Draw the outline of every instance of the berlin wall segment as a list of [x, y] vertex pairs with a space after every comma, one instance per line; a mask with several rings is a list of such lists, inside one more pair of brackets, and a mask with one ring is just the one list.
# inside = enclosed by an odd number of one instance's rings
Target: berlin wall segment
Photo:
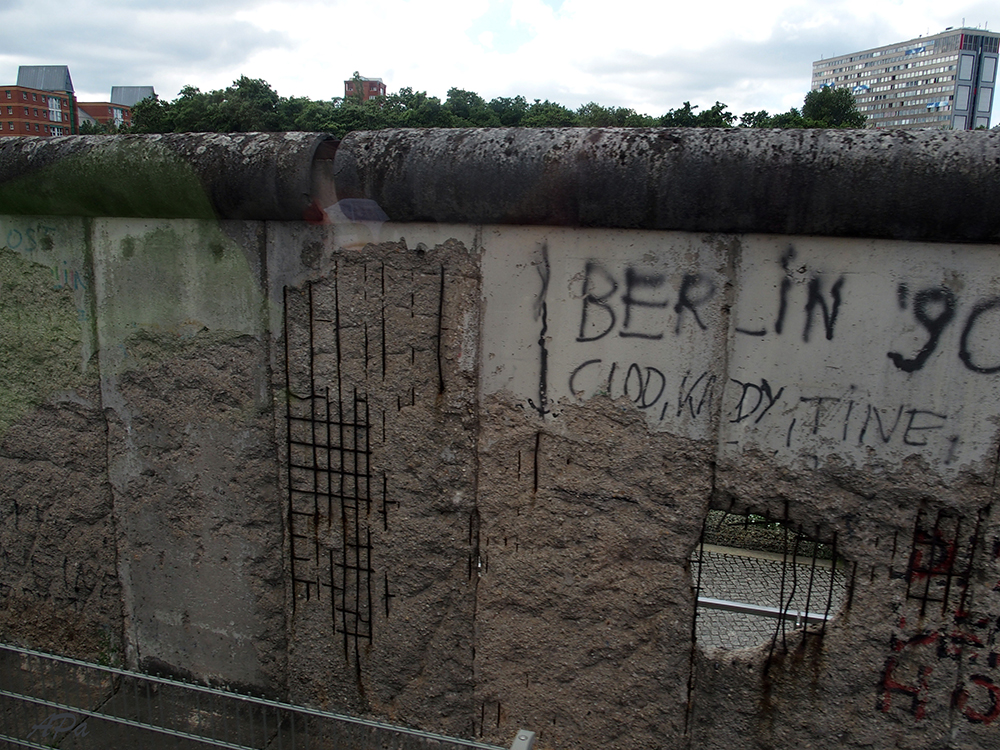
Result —
[[274, 245], [271, 294], [283, 307], [283, 327], [275, 332], [275, 393], [281, 393], [278, 439], [286, 445], [280, 481], [286, 502], [290, 568], [289, 608], [290, 642], [289, 677], [292, 699], [381, 716], [461, 736], [478, 736], [482, 719], [474, 703], [473, 674], [480, 531], [477, 504], [479, 266], [471, 241], [436, 241], [425, 234], [426, 247], [407, 247], [406, 240], [372, 246], [370, 236], [355, 244], [351, 229], [283, 225], [269, 227]]
[[[482, 245], [484, 308], [476, 506], [469, 514], [468, 560], [476, 560], [473, 729], [500, 739], [513, 724], [531, 722], [554, 747], [603, 731], [616, 747], [653, 746], [684, 737], [685, 705], [695, 702], [687, 736], [694, 742], [722, 742], [744, 728], [763, 745], [815, 736], [797, 723], [802, 711], [837, 728], [837, 744], [865, 744], [874, 733], [886, 747], [907, 733], [894, 726], [902, 696], [905, 716], [922, 708], [914, 731], [921, 737], [956, 715], [968, 721], [967, 740], [991, 725], [992, 678], [985, 670], [936, 685], [943, 709], [929, 722], [925, 681], [910, 680], [901, 657], [907, 607], [921, 606], [916, 621], [927, 625], [932, 594], [918, 592], [929, 570], [954, 590], [951, 609], [936, 616], [954, 632], [973, 598], [986, 607], [976, 619], [980, 650], [994, 648], [996, 608], [967, 571], [984, 564], [993, 451], [991, 424], [945, 404], [957, 384], [979, 402], [995, 398], [987, 359], [993, 341], [975, 327], [987, 323], [994, 280], [987, 267], [992, 248], [964, 247], [961, 265], [942, 267], [939, 247], [907, 244], [907, 266], [886, 295], [877, 291], [903, 244], [803, 239], [488, 227], [466, 246]], [[794, 650], [763, 669], [764, 653], [696, 655], [692, 682], [690, 627], [693, 605], [684, 563], [709, 502], [754, 507], [836, 535], [854, 565], [868, 568], [848, 611], [802, 654]], [[358, 339], [350, 350], [375, 372], [390, 335], [382, 332], [383, 301], [353, 326], [338, 317], [340, 292], [325, 287], [326, 314], [312, 319]], [[961, 565], [933, 561], [940, 531], [925, 521], [936, 513], [946, 519], [978, 519]], [[385, 263], [365, 252], [333, 260], [333, 278], [367, 286], [377, 302]], [[385, 646], [359, 650], [340, 613], [346, 660], [360, 679], [343, 687], [342, 700], [356, 703]], [[316, 628], [337, 612], [337, 588], [350, 579], [332, 558], [315, 589]], [[387, 613], [406, 600], [383, 569], [383, 602]], [[939, 324], [962, 310], [955, 287], [973, 298], [960, 331]], [[399, 226], [411, 244], [423, 233], [448, 237], [447, 227]], [[303, 331], [293, 351], [331, 352], [334, 342], [319, 345]], [[937, 367], [949, 386], [913, 383], [924, 369]], [[382, 711], [422, 710], [406, 699], [381, 704]], [[430, 391], [442, 361], [430, 358], [423, 369]], [[374, 541], [362, 559], [386, 558], [385, 546]], [[396, 409], [406, 413], [405, 387], [395, 389]], [[314, 579], [298, 581], [300, 607]], [[733, 723], [722, 727], [713, 720], [724, 707]], [[329, 576], [328, 610], [321, 606], [324, 576]], [[946, 426], [968, 430], [932, 441]], [[599, 377], [584, 381], [582, 372], [604, 365]], [[785, 421], [769, 435], [767, 419], [780, 416]], [[390, 499], [384, 511], [386, 524], [400, 500]], [[991, 652], [966, 654], [989, 665]], [[742, 689], [741, 709], [727, 704]], [[353, 301], [351, 316], [371, 304]], [[439, 276], [424, 271], [429, 290]], [[773, 351], [754, 350], [773, 339]], [[364, 588], [379, 576], [373, 566]]]
[[115, 568], [115, 538], [99, 390], [93, 319], [92, 279], [84, 252], [85, 221], [60, 217], [0, 217], [0, 279], [4, 288], [0, 301], [0, 346], [4, 385], [0, 413], [0, 469], [4, 478], [0, 492], [0, 628], [5, 639], [18, 639], [40, 648], [92, 658], [121, 642], [120, 586]]
[[280, 581], [281, 516], [267, 519], [268, 493], [276, 478], [264, 330], [262, 283], [253, 277], [255, 243], [258, 273], [263, 249], [259, 227], [212, 222], [15, 216], [0, 220], [5, 247], [5, 322], [12, 330], [4, 338], [6, 472], [12, 480], [5, 483], [4, 593], [5, 637], [27, 645], [94, 660], [161, 669], [214, 681], [280, 691], [284, 620], [273, 586]]
[[[29, 375], [99, 358], [92, 385], [72, 374], [65, 399], [29, 394], [6, 439], [30, 446], [62, 423], [93, 476], [78, 492], [99, 498], [94, 508], [66, 513], [36, 540], [47, 549], [77, 517], [95, 520], [58, 561], [20, 553], [13, 536], [5, 536], [4, 581], [54, 615], [82, 607], [81, 621], [123, 630], [128, 660], [220, 681], [264, 686], [309, 703], [373, 713], [430, 728], [506, 742], [520, 724], [540, 730], [543, 747], [585, 746], [599, 735], [618, 748], [818, 745], [827, 747], [994, 746], [997, 736], [1000, 527], [995, 509], [998, 276], [993, 269], [996, 244], [949, 244], [922, 224], [916, 233], [939, 244], [781, 234], [405, 224], [328, 226], [90, 218], [63, 220], [80, 232], [60, 240], [54, 220], [16, 217], [0, 238], [20, 245], [3, 258], [10, 273], [45, 278], [63, 352]], [[687, 561], [709, 506], [782, 518], [838, 545], [854, 575], [846, 606], [821, 637], [783, 632], [777, 648], [706, 652], [692, 639], [695, 604]], [[117, 582], [58, 576], [89, 554], [98, 573], [115, 570]], [[96, 419], [106, 432], [101, 446], [74, 438]], [[70, 580], [84, 581], [85, 605], [63, 601]], [[734, 134], [695, 134], [715, 155]], [[19, 496], [4, 500], [5, 517], [29, 518]], [[996, 243], [980, 224], [962, 224], [970, 239]], [[933, 135], [914, 139], [944, 148], [967, 139]], [[858, 135], [861, 152], [884, 140]], [[684, 154], [682, 135], [663, 135]]]
[[[4, 435], [7, 470], [17, 480], [5, 483], [4, 526], [3, 604], [7, 636], [28, 645], [87, 658], [167, 671], [279, 695], [285, 692], [281, 503], [276, 497], [277, 471], [270, 389], [262, 223], [237, 219], [299, 217], [318, 146], [327, 138], [313, 134], [247, 134], [236, 136], [196, 135], [13, 141], [0, 147], [2, 214], [0, 244], [15, 267], [4, 268], [4, 299], [15, 307], [3, 316], [18, 336], [4, 336]], [[48, 277], [30, 296], [26, 265]], [[21, 609], [38, 625], [16, 622]]]
[[[311, 700], [345, 679], [345, 686], [330, 699], [341, 705], [358, 705], [358, 685], [365, 689], [363, 705], [390, 716], [398, 712], [425, 722], [425, 696], [405, 697], [413, 689], [397, 684], [414, 667], [412, 653], [433, 654], [452, 627], [443, 624], [440, 601], [459, 594], [454, 627], [464, 630], [463, 608], [469, 606], [468, 577], [473, 568], [480, 630], [474, 639], [467, 634], [468, 657], [440, 675], [438, 685], [466, 683], [475, 692], [443, 700], [453, 718], [441, 723], [457, 732], [469, 720], [477, 733], [504, 735], [507, 723], [517, 723], [526, 715], [555, 723], [545, 732], [553, 743], [569, 742], [590, 729], [605, 731], [620, 723], [622, 709], [632, 718], [628, 734], [617, 741], [621, 746], [651, 744], [683, 732], [681, 707], [688, 701], [686, 680], [691, 602], [683, 559], [695, 539], [703, 512], [712, 494], [712, 453], [736, 448], [716, 435], [737, 430], [753, 439], [749, 457], [754, 458], [769, 435], [760, 431], [781, 407], [787, 423], [776, 430], [779, 462], [769, 461], [768, 471], [780, 472], [780, 481], [766, 481], [768, 491], [731, 484], [727, 490], [738, 503], [765, 505], [776, 496], [791, 498], [792, 513], [816, 522], [841, 529], [845, 511], [821, 507], [810, 496], [809, 476], [823, 476], [813, 456], [829, 457], [830, 453], [796, 453], [788, 440], [788, 426], [805, 407], [805, 439], [845, 445], [845, 464], [853, 460], [891, 473], [894, 461], [905, 463], [910, 453], [937, 451], [925, 460], [946, 467], [957, 461], [976, 464], [967, 447], [978, 445], [974, 429], [962, 444], [950, 439], [937, 446], [929, 438], [943, 431], [913, 420], [918, 406], [900, 405], [889, 411], [876, 402], [844, 437], [853, 412], [851, 398], [830, 426], [832, 409], [814, 409], [813, 394], [782, 402], [797, 381], [820, 379], [809, 371], [812, 362], [786, 358], [784, 367], [797, 366], [797, 378], [782, 378], [780, 372], [768, 371], [758, 377], [724, 377], [727, 371], [736, 374], [736, 358], [721, 341], [760, 343], [789, 336], [789, 351], [806, 345], [832, 348], [843, 330], [864, 331], [851, 344], [860, 352], [870, 343], [878, 355], [862, 358], [858, 370], [871, 361], [908, 382], [941, 362], [972, 382], [963, 388], [989, 381], [991, 364], [983, 358], [989, 341], [976, 339], [976, 327], [988, 321], [989, 309], [972, 301], [961, 330], [925, 323], [949, 314], [948, 297], [939, 292], [911, 311], [899, 286], [936, 290], [943, 288], [936, 265], [922, 277], [917, 263], [909, 262], [909, 275], [888, 295], [887, 318], [912, 331], [908, 350], [897, 340], [886, 344], [848, 312], [854, 308], [853, 288], [864, 281], [863, 273], [845, 274], [844, 268], [856, 268], [858, 260], [849, 254], [848, 265], [830, 262], [832, 250], [827, 247], [807, 264], [810, 245], [822, 240], [747, 238], [619, 232], [596, 233], [598, 250], [577, 247], [582, 233], [565, 230], [487, 229], [482, 237], [486, 318], [483, 324], [483, 399], [479, 455], [478, 498], [474, 508], [458, 500], [461, 509], [442, 512], [447, 528], [411, 534], [421, 523], [410, 518], [400, 539], [400, 561], [391, 564], [394, 545], [376, 536], [371, 548], [382, 569], [381, 592], [376, 568], [343, 567], [344, 550], [359, 553], [358, 527], [341, 524], [337, 533], [324, 538], [329, 562], [331, 550], [340, 552], [340, 569], [333, 560], [328, 569], [301, 576], [292, 569], [292, 585], [299, 588], [314, 575], [327, 574], [327, 597], [305, 595], [314, 604], [295, 616], [300, 639], [292, 669], [314, 677], [301, 682], [301, 698]], [[315, 383], [388, 381], [393, 385], [377, 396], [352, 394], [346, 409], [354, 412], [349, 428], [351, 441], [366, 433], [378, 435], [380, 419], [372, 416], [371, 401], [395, 406], [400, 432], [411, 435], [437, 421], [443, 375], [444, 393], [478, 369], [467, 353], [475, 347], [477, 282], [467, 250], [442, 251], [441, 228], [422, 230], [437, 235], [438, 249], [424, 256], [395, 247], [384, 257], [349, 249], [330, 252], [330, 240], [321, 237], [318, 256], [329, 268], [307, 286], [286, 291], [288, 336], [302, 340], [289, 351], [314, 355], [290, 364], [289, 375], [302, 379], [312, 366]], [[987, 666], [945, 689], [927, 679], [929, 664], [911, 665], [904, 660], [929, 653], [936, 658], [943, 631], [955, 642], [956, 618], [964, 618], [965, 604], [950, 613], [952, 630], [925, 628], [910, 634], [903, 629], [916, 620], [903, 614], [881, 647], [885, 653], [854, 665], [861, 673], [880, 663], [881, 679], [864, 700], [890, 719], [901, 713], [923, 723], [935, 718], [932, 687], [955, 698], [944, 714], [958, 712], [973, 725], [991, 726], [990, 651], [977, 658]], [[417, 506], [430, 487], [431, 495], [458, 498], [462, 481], [435, 477], [435, 470], [450, 454], [454, 466], [468, 466], [471, 447], [461, 447], [474, 424], [462, 421], [456, 414], [451, 438], [439, 436], [427, 442], [435, 456], [410, 455], [421, 443], [410, 438], [389, 441], [408, 454], [401, 463], [385, 454], [365, 470], [366, 492], [355, 497], [381, 513], [363, 530], [366, 551], [370, 531], [386, 533], [407, 494]], [[923, 511], [919, 525], [908, 502], [921, 497], [934, 508], [922, 469], [919, 483], [886, 494], [913, 523], [911, 546], [930, 543], [923, 557], [907, 550], [907, 535], [896, 533], [886, 581], [917, 592], [925, 569], [954, 583], [956, 592], [969, 586], [950, 572], [950, 566], [927, 558], [959, 532], [955, 520], [935, 531], [934, 510]], [[393, 652], [392, 645], [409, 641], [396, 630], [373, 626], [389, 623], [395, 606], [406, 612], [422, 583], [405, 583], [421, 566], [412, 562], [439, 558], [443, 551], [433, 542], [429, 554], [411, 551], [446, 534], [459, 541], [454, 560], [440, 571], [465, 571], [457, 580], [432, 593], [423, 620], [412, 628], [417, 646]], [[989, 299], [990, 276], [973, 263], [968, 286], [956, 267], [949, 270], [949, 289], [961, 287], [962, 296], [955, 294], [953, 317], [962, 322], [962, 300], [967, 290], [974, 299]], [[111, 222], [99, 235], [98, 256], [122, 259], [147, 245], [126, 242], [135, 233]], [[107, 341], [126, 341], [125, 351], [142, 352], [142, 338], [120, 331], [113, 315], [98, 327]], [[330, 632], [345, 646], [346, 672], [333, 661], [325, 678], [316, 678], [321, 653], [329, 655]], [[756, 306], [735, 295], [732, 289], [753, 289], [752, 280], [733, 282], [735, 272], [767, 279], [759, 284], [766, 292]], [[990, 534], [989, 517], [975, 511], [978, 529], [959, 544], [970, 550], [981, 549]], [[909, 373], [897, 366], [891, 353], [915, 360], [936, 334], [938, 342], [920, 369]], [[465, 268], [456, 277], [473, 279], [457, 302], [442, 290], [448, 289], [450, 262]], [[992, 649], [988, 605], [972, 624], [984, 632], [961, 637]], [[365, 595], [348, 603], [328, 599], [338, 586], [345, 597], [345, 578], [336, 579], [338, 569]], [[348, 474], [341, 455], [339, 468], [320, 462], [309, 470], [340, 482]], [[711, 682], [695, 685], [696, 708], [710, 706], [716, 693]], [[579, 364], [596, 360], [606, 363], [606, 374], [587, 383]], [[414, 481], [399, 476], [400, 488], [392, 490], [385, 464], [408, 466]], [[303, 265], [316, 264], [316, 236], [301, 241]], [[142, 640], [175, 665], [179, 659], [151, 633]], [[356, 627], [367, 619], [377, 649], [365, 651]], [[154, 253], [165, 247], [161, 228], [144, 227]], [[854, 560], [863, 559], [860, 545], [844, 532], [841, 543]], [[950, 418], [950, 410], [934, 401], [924, 410], [940, 416], [934, 426]], [[157, 399], [149, 395], [125, 399], [148, 413]], [[701, 727], [697, 710], [692, 725], [706, 740], [724, 730]], [[589, 698], [591, 718], [581, 719], [574, 708], [581, 698]], [[695, 367], [676, 368], [677, 353], [691, 352]], [[477, 390], [473, 381], [456, 398], [467, 407]], [[768, 731], [789, 732], [794, 723], [787, 715]], [[752, 265], [745, 261], [755, 242], [764, 260]], [[573, 627], [566, 633], [549, 629], [553, 616]], [[296, 244], [274, 239], [287, 229], [277, 226], [268, 240], [284, 248]], [[839, 487], [844, 508], [856, 507], [859, 501]], [[730, 461], [753, 479], [745, 455]], [[792, 244], [799, 274], [788, 284]], [[920, 603], [926, 623], [927, 601], [903, 594], [906, 604]], [[313, 391], [298, 383], [287, 391], [298, 398]], [[949, 503], [956, 519], [967, 510], [953, 498]], [[550, 662], [556, 653], [560, 669], [540, 670], [537, 665]], [[191, 247], [211, 246], [211, 237], [194, 237]], [[828, 652], [841, 631], [833, 627], [824, 646]], [[176, 377], [161, 372], [149, 382], [176, 382]], [[759, 685], [752, 684], [747, 706], [755, 706]], [[155, 419], [161, 430], [174, 419], [165, 413]], [[949, 348], [960, 353], [964, 346], [974, 369], [960, 355], [947, 356]], [[381, 332], [386, 319], [389, 332], [403, 330], [401, 340]], [[344, 623], [347, 613], [355, 620], [348, 640]], [[447, 314], [461, 325], [444, 325], [447, 304], [455, 305]], [[607, 701], [607, 683], [623, 687]], [[360, 403], [369, 406], [363, 423], [357, 420]], [[871, 510], [854, 521], [860, 526], [870, 523]], [[181, 327], [188, 318], [178, 311], [170, 313]], [[765, 365], [774, 367], [780, 353], [763, 358]], [[985, 248], [967, 248], [968, 256], [985, 255]], [[433, 401], [434, 407], [422, 415], [418, 404]], [[623, 664], [634, 667], [628, 680], [622, 680]], [[130, 390], [134, 375], [126, 373], [121, 382]], [[669, 346], [665, 354], [657, 355], [652, 345]], [[842, 483], [861, 483], [856, 477], [840, 476]], [[303, 294], [313, 294], [312, 304], [303, 307]], [[378, 624], [373, 612], [390, 613]], [[440, 344], [451, 335], [451, 353]], [[859, 456], [849, 453], [859, 445], [867, 449]], [[937, 309], [928, 310], [929, 302], [944, 300]], [[955, 592], [952, 601], [958, 608], [963, 596]], [[145, 278], [156, 277], [139, 268], [134, 272]], [[416, 228], [404, 228], [412, 237], [420, 235]], [[318, 618], [314, 628], [306, 627], [310, 617]], [[356, 679], [360, 663], [364, 668], [360, 684]], [[622, 244], [633, 249], [634, 254], [620, 252]], [[360, 474], [352, 463], [351, 482]], [[381, 429], [383, 439], [390, 431], [391, 423]], [[112, 271], [101, 270], [101, 278], [111, 278]], [[103, 309], [109, 313], [117, 308], [109, 302]], [[974, 397], [980, 401], [992, 398], [988, 393]], [[863, 587], [856, 595], [861, 602], [866, 596]], [[617, 506], [609, 518], [608, 501]], [[743, 310], [759, 311], [742, 319]], [[442, 522], [431, 513], [432, 527]], [[854, 530], [862, 538], [872, 530]], [[746, 714], [757, 722], [757, 709]], [[339, 336], [342, 356], [335, 356]], [[379, 490], [378, 466], [384, 470]], [[464, 374], [457, 379], [449, 366]], [[106, 350], [123, 351], [117, 343]], [[664, 409], [665, 394], [669, 394], [669, 408]], [[713, 476], [717, 486], [724, 471]], [[887, 539], [878, 546], [889, 551]], [[333, 618], [339, 612], [339, 632]], [[338, 431], [349, 423], [336, 422]], [[505, 268], [519, 269], [513, 276]], [[433, 580], [428, 572], [420, 580]]]
[[[995, 673], [939, 668], [937, 685], [893, 676], [907, 674], [899, 646], [927, 629], [929, 634], [961, 632], [969, 621], [964, 596], [982, 608], [974, 619], [979, 630], [961, 637], [967, 662], [994, 664], [1000, 601], [992, 588], [962, 575], [973, 568], [988, 580], [996, 527], [991, 511], [997, 430], [990, 410], [979, 407], [998, 398], [991, 356], [997, 350], [995, 246], [948, 246], [816, 237], [722, 236], [589, 230], [489, 228], [484, 233], [484, 396], [519, 401], [525, 414], [542, 421], [535, 434], [528, 428], [515, 455], [503, 461], [511, 468], [561, 440], [576, 439], [561, 475], [594, 461], [585, 445], [595, 426], [578, 418], [578, 408], [600, 423], [604, 403], [631, 404], [631, 413], [643, 416], [651, 440], [659, 431], [690, 442], [682, 456], [704, 454], [704, 493], [686, 498], [684, 512], [700, 519], [709, 499], [715, 506], [785, 517], [822, 538], [835, 537], [851, 565], [864, 572], [851, 595], [851, 607], [802, 655], [776, 661], [763, 678], [764, 653], [697, 654], [693, 685], [692, 741], [719, 741], [743, 727], [765, 747], [783, 738], [793, 741], [799, 710], [826, 718], [838, 744], [865, 744], [874, 733], [886, 747], [907, 734], [898, 726], [925, 704], [913, 729], [922, 738], [957, 719], [967, 742], [992, 742]], [[927, 588], [922, 566], [945, 542], [935, 544], [935, 513], [965, 529], [962, 562], [930, 564], [947, 568]], [[696, 527], [665, 523], [660, 529], [685, 553], [697, 539]], [[490, 588], [484, 582], [499, 566], [497, 550], [491, 547], [490, 571], [481, 582], [478, 613], [488, 610]], [[648, 448], [634, 465], [634, 472], [676, 459]], [[925, 602], [939, 587], [951, 587], [950, 606]], [[612, 680], [622, 691], [613, 702], [617, 711], [629, 702], [628, 680]], [[745, 710], [718, 703], [744, 690]], [[677, 500], [678, 486], [660, 487], [659, 502]], [[940, 710], [928, 719], [928, 691], [937, 690]], [[545, 469], [531, 471], [533, 493], [544, 485]], [[574, 498], [579, 509], [588, 503], [580, 487], [560, 499]], [[599, 567], [596, 555], [572, 567], [576, 571]], [[602, 486], [605, 512], [619, 494]], [[714, 721], [724, 707], [733, 727], [718, 726]], [[919, 601], [923, 613], [915, 618], [906, 611]], [[627, 440], [609, 440], [627, 456]], [[481, 488], [490, 465], [483, 451]], [[490, 523], [504, 515], [479, 509]], [[523, 533], [517, 537], [518, 551], [528, 543]], [[630, 736], [641, 747], [642, 729]], [[490, 434], [490, 420], [484, 419], [483, 434]]]

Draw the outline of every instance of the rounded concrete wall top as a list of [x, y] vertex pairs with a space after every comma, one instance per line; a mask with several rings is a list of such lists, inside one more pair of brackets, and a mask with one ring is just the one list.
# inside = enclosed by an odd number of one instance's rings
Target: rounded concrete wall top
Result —
[[338, 198], [367, 198], [378, 203], [391, 220], [486, 224], [533, 224], [743, 233], [747, 232], [986, 242], [1000, 242], [1000, 132], [652, 128], [560, 129], [469, 129], [391, 130], [349, 133], [340, 145], [333, 166]]
[[1000, 242], [1000, 132], [820, 130], [567, 128], [563, 129], [409, 129], [350, 133], [339, 146], [328, 135], [309, 133], [190, 134], [0, 139], [0, 213], [289, 220], [311, 217], [309, 210], [347, 198], [371, 199], [393, 221], [610, 227], [738, 233], [747, 232], [977, 242]]
[[331, 158], [336, 142], [327, 135], [311, 133], [249, 133], [227, 134], [195, 133], [189, 134], [50, 137], [17, 137], [0, 139], [0, 213], [49, 215], [298, 220], [312, 200], [315, 162]]

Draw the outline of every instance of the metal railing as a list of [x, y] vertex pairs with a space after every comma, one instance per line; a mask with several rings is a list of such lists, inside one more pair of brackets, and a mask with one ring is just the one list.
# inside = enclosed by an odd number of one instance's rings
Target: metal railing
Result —
[[[246, 695], [6, 645], [0, 643], [0, 748], [136, 750], [223, 748], [241, 750], [505, 750], [492, 745]], [[534, 734], [521, 730], [514, 742], [530, 749]], [[523, 738], [530, 736], [531, 744], [523, 744]]]
[[831, 614], [825, 613], [808, 612], [803, 610], [760, 605], [744, 602], [726, 600], [703, 596], [698, 596], [697, 601], [698, 606], [713, 609], [770, 618], [793, 621], [796, 628], [809, 624], [822, 624], [833, 618]]
[[[696, 602], [693, 632], [696, 641], [706, 648], [749, 648], [780, 639], [783, 645], [788, 632], [800, 631], [804, 635], [824, 635], [827, 624], [836, 617], [849, 593], [852, 575], [842, 562], [836, 562], [836, 546], [831, 543], [832, 559], [820, 559], [817, 555], [819, 544], [797, 531], [781, 529], [785, 548], [782, 553], [708, 544], [703, 538], [690, 557]], [[809, 556], [796, 554], [807, 545], [811, 545]]]

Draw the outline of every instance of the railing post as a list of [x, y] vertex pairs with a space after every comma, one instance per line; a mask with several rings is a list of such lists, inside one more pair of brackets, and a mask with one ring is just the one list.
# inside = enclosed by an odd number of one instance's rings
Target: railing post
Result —
[[510, 750], [531, 750], [534, 746], [536, 735], [534, 732], [527, 730], [519, 729], [511, 746]]

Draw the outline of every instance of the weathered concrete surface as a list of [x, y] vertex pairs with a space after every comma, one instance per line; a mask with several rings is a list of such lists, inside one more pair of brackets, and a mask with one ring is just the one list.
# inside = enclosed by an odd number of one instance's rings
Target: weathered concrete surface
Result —
[[4, 304], [2, 431], [3, 449], [3, 620], [5, 637], [38, 647], [94, 659], [117, 659], [281, 694], [285, 675], [281, 511], [276, 504], [277, 478], [263, 275], [263, 225], [184, 222], [61, 219], [56, 217], [5, 217], [2, 223]]
[[229, 134], [197, 133], [142, 136], [77, 136], [46, 138], [4, 138], [0, 144], [0, 205], [4, 214], [270, 220], [301, 220], [314, 195], [314, 174], [326, 174], [323, 162], [331, 157], [337, 143], [327, 135], [308, 133], [251, 133]]
[[291, 399], [277, 406], [291, 414], [291, 469], [281, 474], [290, 512], [291, 633], [290, 687], [295, 699], [381, 715], [460, 735], [473, 734], [473, 676], [477, 531], [476, 499], [479, 270], [476, 255], [456, 241], [417, 252], [400, 242], [344, 251], [331, 231], [295, 227], [281, 230], [282, 255], [304, 259], [322, 273], [285, 293], [285, 336], [277, 339], [276, 387]]
[[547, 424], [506, 398], [494, 396], [484, 402], [480, 458], [481, 572], [477, 600], [476, 678], [483, 735], [501, 743], [517, 725], [534, 727], [544, 747], [577, 747], [598, 739], [606, 747], [659, 747], [682, 741], [687, 703], [694, 601], [686, 557], [697, 540], [711, 488], [711, 445], [648, 431], [643, 415], [628, 404], [597, 397], [584, 408], [568, 405]]
[[1000, 240], [1000, 211], [992, 197], [1000, 191], [1000, 135], [994, 132], [718, 129], [709, 128], [499, 129], [390, 130], [348, 133], [333, 162], [338, 197], [376, 200], [392, 221], [467, 224], [535, 224], [737, 233], [762, 233], [990, 242]]
[[[484, 255], [484, 393], [508, 391], [521, 397], [537, 414], [557, 416], [563, 403], [580, 403], [596, 395], [630, 398], [646, 416], [651, 428], [705, 440], [715, 437], [714, 374], [724, 368], [725, 339], [717, 334], [725, 329], [731, 237], [627, 231], [593, 231], [584, 235], [569, 229], [491, 228], [483, 233]], [[692, 395], [687, 404], [676, 396], [683, 391]]]
[[[5, 293], [2, 398], [3, 628], [24, 641], [95, 658], [122, 645], [128, 662], [504, 743], [518, 725], [539, 730], [541, 746], [678, 747], [994, 747], [1000, 725], [1000, 525], [996, 505], [1000, 282], [996, 273], [995, 134], [467, 131], [354, 135], [331, 166], [341, 198], [375, 199], [392, 218], [483, 218], [536, 224], [335, 223], [3, 217], [0, 258]], [[778, 517], [837, 548], [853, 574], [844, 606], [822, 635], [796, 633], [755, 650], [705, 651], [693, 637], [694, 599], [687, 562], [709, 507]], [[899, 185], [935, 185], [926, 204], [882, 183], [886, 157], [900, 169]], [[449, 173], [465, 148], [473, 170]]]
[[950, 477], [962, 472], [991, 479], [996, 446], [994, 418], [982, 405], [1000, 400], [1000, 382], [996, 378], [1000, 332], [996, 291], [1000, 286], [995, 247], [837, 240], [818, 238], [744, 237], [733, 284], [740, 290], [734, 309], [734, 324], [724, 401], [740, 405], [719, 438], [725, 456], [734, 460], [749, 447], [790, 456], [836, 458], [849, 465], [898, 464], [906, 455], [919, 454], [936, 472]]
[[284, 673], [284, 618], [282, 612], [281, 513], [276, 503], [277, 484], [263, 294], [263, 234], [261, 225], [206, 222], [123, 221], [107, 219], [93, 223], [97, 327], [101, 350], [102, 399], [106, 409], [108, 461], [118, 527], [119, 570], [126, 612], [125, 633], [128, 661], [225, 683], [279, 689]]
[[0, 298], [0, 369], [4, 375], [0, 401], [0, 509], [0, 630], [3, 638], [78, 656], [103, 657], [121, 647], [120, 587], [117, 576], [112, 508], [93, 332], [88, 322], [92, 319], [91, 281], [84, 256], [84, 228], [82, 220], [47, 217], [0, 218], [0, 274], [4, 291]]

